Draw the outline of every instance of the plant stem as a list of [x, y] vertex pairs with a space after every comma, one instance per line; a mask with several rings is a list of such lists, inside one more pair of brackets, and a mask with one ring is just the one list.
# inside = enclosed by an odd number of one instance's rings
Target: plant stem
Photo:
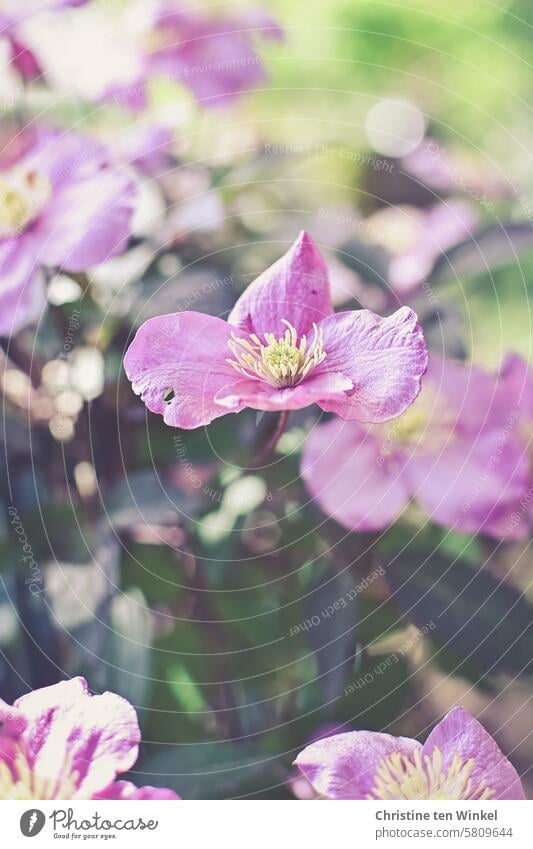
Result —
[[270, 437], [257, 453], [252, 463], [252, 467], [261, 467], [270, 458], [286, 428], [289, 417], [289, 410], [282, 410], [276, 417], [274, 428]]

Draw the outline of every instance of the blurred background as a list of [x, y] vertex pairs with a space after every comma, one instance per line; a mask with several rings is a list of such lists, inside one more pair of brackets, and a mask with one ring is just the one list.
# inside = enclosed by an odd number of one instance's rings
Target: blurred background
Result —
[[[509, 349], [531, 358], [530, 294], [533, 268], [533, 8], [525, 0], [491, 3], [480, 0], [445, 7], [434, 0], [318, 0], [311, 4], [280, 0], [262, 8], [282, 29], [282, 38], [253, 37], [267, 76], [248, 90], [209, 109], [185, 84], [159, 77], [152, 82], [144, 110], [133, 112], [119, 102], [88, 102], [75, 91], [75, 72], [54, 55], [53, 73], [22, 87], [14, 68], [4, 73], [2, 122], [7, 129], [35, 119], [81, 130], [113, 147], [139, 183], [134, 232], [124, 253], [79, 275], [54, 270], [38, 320], [2, 340], [2, 511], [0, 603], [0, 697], [9, 702], [27, 690], [82, 673], [94, 691], [110, 689], [127, 697], [139, 711], [144, 743], [132, 780], [172, 787], [185, 798], [297, 798], [311, 792], [290, 767], [295, 755], [312, 737], [359, 727], [422, 738], [452, 704], [462, 704], [480, 718], [523, 776], [529, 797], [533, 794], [531, 672], [532, 561], [529, 539], [507, 543], [437, 527], [414, 504], [380, 534], [349, 532], [319, 511], [298, 474], [302, 447], [319, 414], [315, 408], [294, 412], [272, 458], [258, 470], [252, 462], [273, 428], [272, 417], [248, 410], [192, 432], [168, 428], [135, 397], [122, 369], [123, 355], [137, 327], [150, 316], [189, 309], [225, 316], [247, 284], [285, 251], [303, 228], [317, 241], [329, 265], [336, 308], [367, 307], [386, 315], [405, 302], [417, 310], [432, 351], [495, 370]], [[155, 126], [165, 130], [157, 163], [135, 159], [125, 140]], [[113, 26], [128, 3], [94, 1]], [[212, 14], [249, 14], [251, 4], [210, 6]], [[68, 28], [83, 8], [61, 12]], [[95, 46], [94, 63], [106, 61]]]

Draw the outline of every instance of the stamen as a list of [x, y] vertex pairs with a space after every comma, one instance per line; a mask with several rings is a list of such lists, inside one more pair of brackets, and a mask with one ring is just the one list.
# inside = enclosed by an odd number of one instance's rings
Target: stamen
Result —
[[277, 387], [294, 386], [301, 382], [312, 370], [325, 360], [326, 354], [323, 348], [323, 331], [313, 324], [314, 338], [310, 344], [303, 334], [298, 342], [298, 331], [286, 319], [281, 320], [287, 327], [283, 335], [277, 338], [273, 333], [264, 333], [264, 343], [255, 333], [246, 338], [237, 337], [233, 332], [228, 346], [235, 359], [228, 359], [227, 362], [241, 374], [247, 377], [257, 378]]
[[414, 451], [418, 454], [432, 453], [453, 438], [455, 422], [454, 412], [448, 406], [443, 398], [438, 398], [430, 388], [425, 387], [415, 402], [399, 417], [377, 427], [382, 439], [383, 443], [390, 451], [396, 446]]
[[425, 755], [423, 761], [419, 749], [414, 754], [412, 759], [399, 752], [394, 753], [380, 762], [376, 771], [375, 785], [368, 796], [369, 799], [390, 800], [404, 799], [409, 800], [487, 800], [495, 794], [486, 784], [484, 780], [474, 788], [471, 777], [475, 764], [474, 758], [464, 761], [459, 755], [455, 755], [447, 771], [443, 771], [443, 759], [441, 750], [436, 747], [430, 756]]
[[22, 171], [14, 169], [0, 176], [0, 236], [11, 236], [21, 231], [34, 220], [50, 196], [51, 188], [50, 183], [47, 177], [34, 171]]
[[76, 792], [77, 782], [79, 777], [77, 772], [73, 771], [73, 754], [65, 755], [62, 768], [57, 777], [48, 779], [37, 776], [31, 769], [22, 745], [18, 743], [10, 762], [0, 761], [0, 800], [31, 800], [72, 799]]

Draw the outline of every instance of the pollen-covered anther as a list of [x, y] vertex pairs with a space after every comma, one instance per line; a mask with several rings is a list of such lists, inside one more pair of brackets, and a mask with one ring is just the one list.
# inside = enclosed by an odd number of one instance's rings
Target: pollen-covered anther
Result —
[[245, 338], [238, 337], [233, 333], [228, 345], [234, 358], [226, 361], [245, 377], [258, 378], [274, 386], [281, 387], [295, 386], [299, 383], [327, 357], [323, 347], [323, 332], [313, 323], [313, 339], [309, 343], [306, 335], [298, 336], [296, 329], [287, 320], [282, 319], [287, 328], [283, 336], [277, 337], [271, 333], [264, 334], [264, 343], [255, 333]]
[[10, 762], [0, 761], [0, 800], [36, 800], [71, 799], [76, 792], [76, 788], [79, 775], [72, 770], [73, 754], [66, 755], [61, 769], [56, 777], [47, 779], [36, 775], [29, 764], [23, 747], [17, 744]]
[[51, 188], [48, 178], [32, 170], [7, 172], [0, 180], [0, 236], [7, 236], [14, 235], [22, 230], [35, 218], [50, 196]]
[[375, 784], [368, 798], [382, 800], [396, 800], [400, 799], [411, 800], [485, 800], [494, 796], [494, 792], [488, 788], [483, 780], [477, 785], [473, 785], [472, 774], [475, 764], [473, 759], [464, 760], [456, 754], [448, 768], [444, 768], [442, 752], [436, 746], [430, 755], [421, 755], [418, 749], [411, 758], [400, 752], [396, 752], [381, 761], [377, 769]]

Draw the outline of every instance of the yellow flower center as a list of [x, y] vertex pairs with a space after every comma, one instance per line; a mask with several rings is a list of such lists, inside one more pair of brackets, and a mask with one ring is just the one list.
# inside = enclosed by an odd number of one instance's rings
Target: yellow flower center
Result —
[[13, 759], [9, 764], [5, 761], [0, 761], [0, 800], [31, 800], [72, 799], [76, 791], [77, 773], [72, 772], [72, 757], [66, 756], [63, 768], [59, 776], [49, 779], [37, 776], [32, 770], [21, 745], [17, 745]]
[[395, 445], [406, 447], [421, 453], [426, 451], [430, 453], [438, 450], [452, 437], [454, 426], [454, 417], [453, 413], [442, 400], [437, 398], [431, 388], [425, 388], [414, 403], [399, 417], [377, 427], [383, 443], [390, 454], [394, 449]]
[[49, 197], [51, 192], [51, 186], [48, 178], [32, 170], [18, 172], [14, 170], [3, 174], [0, 178], [0, 237], [13, 236], [20, 232], [34, 220]]
[[233, 333], [228, 345], [234, 358], [227, 360], [238, 372], [246, 377], [258, 378], [274, 386], [281, 387], [294, 386], [301, 382], [313, 369], [325, 360], [326, 354], [323, 348], [323, 332], [313, 323], [314, 338], [310, 343], [304, 334], [299, 339], [296, 329], [287, 321], [282, 319], [288, 330], [280, 338], [271, 333], [265, 333], [263, 343], [255, 333], [246, 338], [239, 338]]
[[418, 441], [423, 434], [429, 420], [428, 412], [420, 406], [415, 403], [404, 413], [399, 417], [395, 423], [394, 431], [397, 439], [401, 442], [407, 444]]
[[375, 784], [368, 797], [369, 799], [388, 800], [484, 800], [491, 798], [495, 793], [483, 781], [477, 786], [473, 785], [471, 775], [476, 762], [472, 759], [464, 761], [459, 755], [455, 755], [450, 766], [444, 771], [442, 752], [436, 746], [430, 756], [425, 755], [423, 760], [419, 749], [411, 758], [400, 752], [396, 752], [381, 761], [377, 767]]

